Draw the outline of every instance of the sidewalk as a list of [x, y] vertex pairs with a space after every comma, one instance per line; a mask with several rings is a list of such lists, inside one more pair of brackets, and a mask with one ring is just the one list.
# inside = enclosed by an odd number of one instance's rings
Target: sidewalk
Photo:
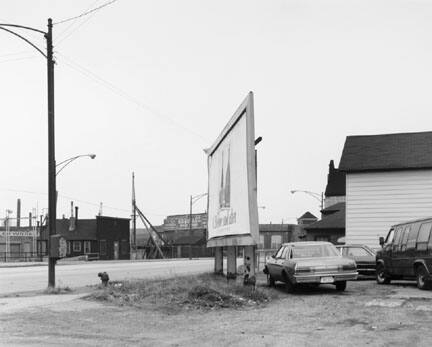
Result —
[[[128, 263], [147, 262], [153, 262], [190, 260], [199, 260], [214, 259], [210, 257], [204, 258], [176, 258], [154, 259], [147, 259], [125, 260], [90, 260], [92, 261], [83, 260], [61, 259], [58, 261], [56, 265], [66, 265], [81, 264], [94, 263], [92, 264], [99, 263], [123, 263], [130, 262]], [[0, 268], [26, 267], [41, 266], [47, 266], [49, 263], [43, 261], [41, 262], [28, 262], [22, 261], [24, 262], [0, 262]]]

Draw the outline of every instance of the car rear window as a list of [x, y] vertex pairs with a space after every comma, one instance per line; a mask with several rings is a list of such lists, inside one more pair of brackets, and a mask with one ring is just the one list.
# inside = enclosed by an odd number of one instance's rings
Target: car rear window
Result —
[[305, 258], [324, 257], [328, 257], [341, 256], [333, 245], [323, 245], [314, 245], [296, 246], [292, 248], [292, 258]]
[[432, 225], [432, 221], [427, 223], [423, 223], [420, 227], [420, 228], [417, 239], [417, 244], [416, 246], [417, 250], [426, 250], [430, 236], [431, 229]]

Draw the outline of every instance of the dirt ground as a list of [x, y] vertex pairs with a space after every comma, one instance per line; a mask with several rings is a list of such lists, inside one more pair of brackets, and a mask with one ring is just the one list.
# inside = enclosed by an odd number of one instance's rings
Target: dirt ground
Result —
[[[379, 287], [372, 279], [349, 282], [346, 292], [339, 293], [330, 285], [312, 289], [305, 289], [293, 294], [286, 294], [282, 285], [273, 288], [276, 297], [269, 303], [257, 308], [207, 310], [190, 310], [173, 313], [157, 310], [149, 303], [148, 308], [121, 307], [81, 299], [91, 288], [76, 290], [69, 294], [55, 295], [32, 294], [16, 297], [12, 296], [0, 298], [0, 345], [11, 346], [19, 345], [62, 346], [125, 346], [129, 345], [150, 346], [368, 346], [429, 346], [432, 339], [432, 291], [419, 291], [413, 282], [397, 282]], [[259, 278], [262, 284], [265, 278]]]

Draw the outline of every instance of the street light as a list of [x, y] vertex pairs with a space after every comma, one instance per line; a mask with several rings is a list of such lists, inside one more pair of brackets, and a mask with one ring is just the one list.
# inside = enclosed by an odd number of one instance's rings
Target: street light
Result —
[[67, 166], [72, 162], [79, 158], [84, 157], [88, 157], [95, 160], [96, 154], [85, 154], [81, 155], [78, 155], [65, 160], [55, 165], [57, 170], [56, 172], [56, 176]]
[[192, 208], [193, 204], [194, 204], [203, 197], [208, 195], [208, 193], [204, 193], [193, 196], [191, 194], [190, 199], [190, 219], [189, 217], [190, 224], [189, 228], [190, 232], [191, 235], [192, 233]]
[[[53, 54], [52, 31], [53, 23], [51, 18], [48, 19], [48, 32], [26, 26], [14, 24], [0, 23], [0, 29], [9, 33], [19, 38], [27, 43], [39, 52], [47, 60], [47, 83], [48, 105], [48, 217], [48, 231], [49, 229], [48, 246], [49, 253], [48, 260], [48, 287], [55, 287], [55, 270], [56, 258], [51, 256], [51, 236], [56, 233], [56, 185], [55, 162], [55, 135], [54, 112], [54, 63]], [[27, 30], [40, 33], [44, 35], [47, 45], [46, 54], [38, 47], [23, 36], [8, 28], [14, 28]]]
[[305, 190], [291, 190], [291, 194], [293, 194], [299, 192], [305, 193], [311, 196], [320, 202], [321, 211], [323, 208], [323, 193], [317, 193]]

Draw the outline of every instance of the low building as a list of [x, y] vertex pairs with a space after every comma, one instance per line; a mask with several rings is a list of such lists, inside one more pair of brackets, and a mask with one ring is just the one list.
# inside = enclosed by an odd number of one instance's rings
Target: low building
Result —
[[[85, 255], [94, 258], [105, 260], [130, 259], [130, 250], [129, 219], [123, 218], [103, 216], [97, 216], [93, 219], [78, 219], [78, 208], [76, 208], [75, 216], [68, 219], [65, 218], [56, 220], [56, 233], [65, 238], [67, 242], [67, 257], [73, 257]], [[45, 225], [41, 231], [41, 236], [39, 241], [41, 249], [46, 248], [48, 237], [48, 231]]]
[[259, 239], [258, 249], [275, 249], [279, 248], [282, 243], [297, 241], [299, 241], [299, 236], [302, 232], [302, 228], [300, 226], [293, 224], [275, 224], [272, 223], [268, 224], [259, 224]]

